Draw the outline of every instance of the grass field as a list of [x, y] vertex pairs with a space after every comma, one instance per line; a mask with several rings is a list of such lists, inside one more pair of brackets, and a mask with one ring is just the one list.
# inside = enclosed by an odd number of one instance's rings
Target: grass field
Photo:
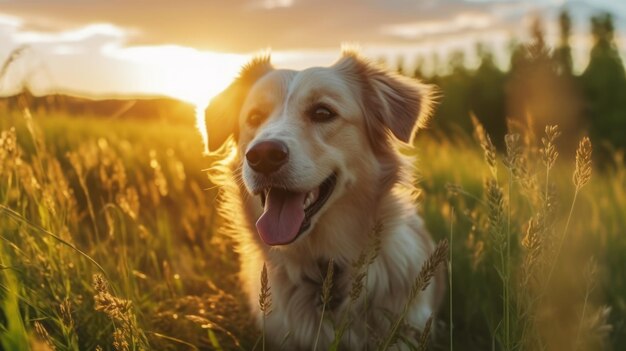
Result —
[[[193, 126], [35, 114], [4, 111], [0, 123], [0, 343], [2, 350], [36, 350], [247, 349], [257, 348], [261, 333], [252, 326], [235, 277], [238, 267], [231, 240], [218, 231], [220, 220], [214, 212], [218, 193], [202, 170], [211, 165], [211, 158], [202, 156], [201, 138]], [[559, 138], [536, 140], [508, 137], [509, 152], [494, 154], [485, 135], [442, 142], [426, 136], [418, 139], [420, 210], [434, 238], [450, 240], [449, 295], [436, 320], [437, 328], [428, 348], [438, 350], [620, 350], [626, 343], [626, 168], [619, 163], [588, 175], [588, 144], [583, 144], [577, 166], [573, 156], [556, 156]]]

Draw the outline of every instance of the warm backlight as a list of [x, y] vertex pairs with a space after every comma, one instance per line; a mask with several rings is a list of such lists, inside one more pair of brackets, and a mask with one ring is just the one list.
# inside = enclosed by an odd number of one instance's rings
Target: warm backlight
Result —
[[108, 54], [124, 60], [132, 61], [138, 63], [140, 67], [140, 73], [134, 72], [135, 80], [144, 90], [167, 95], [192, 103], [196, 106], [196, 124], [204, 142], [206, 152], [207, 138], [206, 129], [204, 125], [204, 111], [211, 98], [223, 90], [237, 75], [242, 65], [250, 58], [246, 55], [229, 54], [201, 51], [191, 48], [171, 45], [167, 46], [135, 47], [116, 49]]

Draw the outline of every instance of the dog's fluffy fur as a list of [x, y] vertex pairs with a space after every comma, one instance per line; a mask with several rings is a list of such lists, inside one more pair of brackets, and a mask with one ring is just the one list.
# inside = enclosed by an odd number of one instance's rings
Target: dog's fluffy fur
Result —
[[[206, 113], [209, 148], [229, 154], [210, 171], [213, 181], [222, 187], [222, 200], [220, 209], [237, 241], [241, 264], [241, 279], [253, 313], [260, 326], [263, 316], [259, 308], [260, 276], [263, 264], [267, 264], [272, 300], [272, 313], [265, 318], [266, 339], [287, 349], [310, 349], [314, 344], [321, 313], [320, 295], [327, 264], [331, 258], [336, 265], [332, 303], [324, 315], [334, 322], [324, 321], [318, 345], [325, 349], [334, 338], [334, 326], [348, 309], [353, 263], [370, 243], [368, 236], [377, 223], [382, 224], [380, 252], [367, 271], [366, 287], [360, 297], [351, 307], [351, 323], [342, 341], [349, 349], [360, 349], [373, 342], [374, 335], [384, 335], [389, 327], [389, 315], [396, 316], [402, 311], [415, 278], [434, 245], [416, 211], [409, 161], [398, 152], [398, 146], [411, 144], [414, 131], [424, 123], [429, 111], [429, 87], [391, 73], [369, 62], [353, 52], [345, 52], [333, 66], [312, 68], [301, 71], [273, 69], [269, 57], [258, 57], [243, 68], [239, 77], [209, 104]], [[269, 186], [304, 192], [316, 188], [334, 172], [337, 180], [329, 199], [311, 220], [311, 226], [287, 245], [271, 246], [262, 241], [254, 225], [264, 210], [260, 194]], [[269, 139], [280, 140], [289, 148], [289, 160], [277, 173], [266, 176], [257, 173], [248, 164], [245, 155], [258, 142]], [[443, 292], [444, 283], [440, 274], [410, 307], [406, 323], [420, 331], [436, 310]], [[334, 111], [337, 116], [326, 121], [311, 120], [309, 110], [320, 103]]]

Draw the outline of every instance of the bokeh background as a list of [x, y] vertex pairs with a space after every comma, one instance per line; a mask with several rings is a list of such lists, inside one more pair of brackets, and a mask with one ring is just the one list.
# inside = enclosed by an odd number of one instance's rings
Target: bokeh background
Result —
[[435, 318], [436, 331], [424, 347], [436, 350], [621, 350], [626, 344], [626, 219], [626, 173], [624, 154], [626, 143], [626, 4], [616, 0], [444, 0], [338, 1], [284, 0], [182, 1], [0, 1], [0, 334], [0, 350], [145, 349], [259, 349], [262, 332], [252, 325], [236, 276], [238, 258], [215, 210], [220, 192], [204, 172], [221, 156], [205, 153], [204, 107], [236, 76], [240, 67], [258, 53], [271, 52], [274, 66], [297, 69], [334, 63], [343, 44], [358, 45], [363, 55], [395, 72], [432, 84], [438, 88], [437, 109], [429, 127], [419, 132], [414, 150], [404, 151], [419, 159], [420, 212], [436, 240], [450, 240], [449, 287], [444, 306]]
[[[5, 58], [0, 91], [5, 97], [23, 92], [37, 96], [58, 94], [93, 98], [166, 96], [189, 102], [199, 111], [236, 75], [240, 66], [256, 53], [271, 50], [276, 66], [300, 69], [313, 65], [329, 65], [337, 59], [342, 43], [358, 43], [363, 53], [406, 75], [416, 77], [440, 86], [443, 98], [435, 120], [439, 131], [448, 134], [472, 129], [467, 116], [471, 110], [483, 122], [498, 146], [502, 145], [507, 119], [520, 120], [531, 114], [538, 126], [559, 123], [569, 137], [589, 131], [593, 139], [608, 141], [604, 147], [624, 147], [623, 93], [625, 82], [622, 59], [626, 45], [624, 20], [626, 7], [618, 1], [490, 1], [482, 0], [454, 1], [347, 1], [343, 2], [274, 0], [260, 1], [187, 1], [183, 4], [155, 0], [149, 7], [143, 2], [119, 2], [63, 0], [46, 2], [4, 1], [0, 18], [1, 57]], [[70, 102], [64, 106], [64, 96], [54, 96], [44, 103], [48, 108], [78, 108]], [[102, 108], [102, 114], [123, 113], [123, 107], [96, 107], [94, 112]], [[16, 105], [12, 99], [3, 104]]]

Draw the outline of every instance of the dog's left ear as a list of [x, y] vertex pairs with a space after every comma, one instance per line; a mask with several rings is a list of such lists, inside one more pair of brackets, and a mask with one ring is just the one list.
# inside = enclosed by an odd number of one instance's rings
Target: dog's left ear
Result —
[[380, 123], [385, 127], [399, 140], [406, 143], [411, 143], [416, 129], [426, 125], [431, 111], [431, 87], [416, 80], [401, 76], [378, 66], [361, 57], [353, 51], [347, 51], [335, 65], [340, 70], [347, 73], [349, 77], [358, 81], [363, 95], [364, 111], [367, 115], [366, 120], [371, 135], [379, 134], [379, 129]]
[[238, 77], [222, 92], [213, 98], [205, 111], [205, 125], [207, 130], [208, 142], [208, 151], [214, 151], [219, 149], [229, 136], [233, 135], [237, 141], [238, 135], [238, 118], [241, 108], [248, 93], [256, 81], [269, 72], [273, 70], [269, 55], [264, 55], [253, 58], [248, 64], [244, 65]]

